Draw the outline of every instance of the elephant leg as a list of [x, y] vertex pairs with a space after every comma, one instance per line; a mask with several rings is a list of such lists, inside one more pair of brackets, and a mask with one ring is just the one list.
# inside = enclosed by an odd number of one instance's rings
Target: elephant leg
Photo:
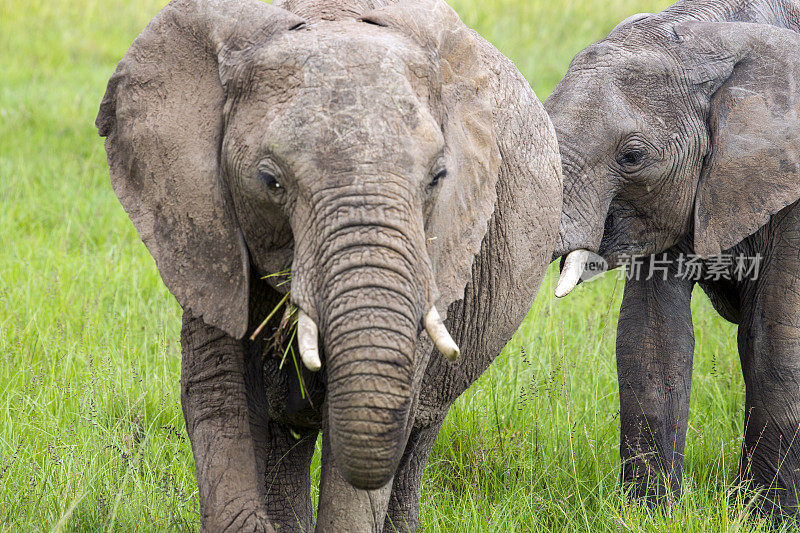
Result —
[[800, 500], [800, 312], [800, 266], [797, 255], [800, 237], [790, 244], [765, 256], [765, 267], [756, 283], [746, 291], [738, 337], [738, 342], [746, 390], [744, 443], [740, 463], [740, 478], [751, 483], [761, 494], [762, 511], [779, 519], [797, 511]]
[[397, 532], [411, 532], [416, 531], [419, 519], [421, 482], [424, 468], [427, 462], [434, 443], [443, 423], [443, 419], [427, 427], [413, 429], [393, 482], [388, 512], [384, 527], [384, 533]]
[[256, 468], [264, 487], [266, 510], [273, 525], [283, 531], [311, 531], [313, 527], [313, 511], [310, 493], [311, 487], [310, 466], [315, 448], [317, 432], [304, 433], [300, 439], [295, 439], [289, 427], [269, 419], [261, 356], [263, 346], [259, 343], [250, 343], [246, 364], [245, 379], [247, 399], [250, 416], [250, 428], [254, 444]]
[[203, 531], [215, 533], [228, 531], [271, 532], [275, 531], [268, 518], [264, 504], [264, 483], [256, 461], [255, 444], [251, 434], [250, 419], [245, 380], [245, 356], [242, 344], [217, 328], [205, 324], [202, 319], [192, 317], [188, 311], [184, 313], [181, 335], [182, 352], [181, 401], [195, 461], [201, 511], [201, 525]]
[[317, 433], [304, 435], [298, 440], [293, 437], [289, 429], [271, 421], [268, 430], [268, 444], [265, 476], [266, 504], [269, 516], [275, 525], [281, 524], [280, 531], [300, 531], [309, 532], [313, 530], [313, 511], [310, 493], [311, 488], [310, 465], [314, 453]]
[[324, 429], [323, 434], [320, 489], [317, 522], [315, 531], [329, 533], [345, 532], [352, 533], [374, 533], [382, 531], [387, 511], [392, 485], [391, 481], [378, 490], [364, 490], [356, 489], [343, 478], [334, 462], [328, 430]]
[[659, 273], [650, 279], [630, 279], [626, 283], [618, 326], [616, 351], [620, 395], [622, 482], [634, 497], [646, 499], [650, 504], [661, 503], [672, 504], [681, 493], [682, 468], [688, 419], [694, 343], [690, 304], [693, 282], [680, 279], [670, 273], [665, 280]]

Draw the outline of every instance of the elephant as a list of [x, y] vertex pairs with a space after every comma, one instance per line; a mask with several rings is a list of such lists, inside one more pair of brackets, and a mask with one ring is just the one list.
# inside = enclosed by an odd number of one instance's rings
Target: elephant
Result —
[[564, 297], [586, 276], [586, 262], [596, 254], [611, 268], [628, 265], [616, 341], [621, 423], [621, 483], [636, 500], [669, 504], [680, 496], [690, 397], [694, 344], [690, 299], [694, 284], [699, 284], [720, 316], [738, 326], [738, 349], [746, 388], [745, 429], [738, 478], [742, 485], [756, 489], [760, 510], [780, 520], [797, 511], [800, 485], [800, 366], [800, 205], [800, 4], [793, 0], [696, 0], [677, 2], [660, 13], [635, 16], [622, 23], [605, 38], [581, 51], [544, 105], [557, 131], [564, 178], [563, 210], [554, 258], [562, 257], [562, 269], [555, 296]]
[[[158, 13], [132, 44], [109, 81], [95, 124], [106, 143], [112, 186], [152, 257], [165, 284], [182, 308], [181, 403], [195, 461], [203, 531], [413, 531], [417, 528], [422, 471], [447, 412], [459, 395], [482, 374], [525, 318], [554, 250], [561, 210], [561, 168], [555, 132], [541, 103], [514, 64], [472, 30], [442, 0], [279, 0], [270, 5], [257, 0], [174, 0]], [[297, 324], [289, 365], [268, 341], [286, 319]], [[320, 496], [315, 520], [312, 507], [310, 464], [320, 432], [322, 436]], [[284, 300], [297, 312], [274, 314]], [[290, 271], [290, 282], [275, 275]]]

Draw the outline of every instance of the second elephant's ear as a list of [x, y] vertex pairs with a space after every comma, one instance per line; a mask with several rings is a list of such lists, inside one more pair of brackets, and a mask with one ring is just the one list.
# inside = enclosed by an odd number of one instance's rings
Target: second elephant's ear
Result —
[[771, 216], [800, 198], [800, 35], [791, 31], [771, 26], [743, 23], [687, 23], [682, 28], [691, 40], [706, 48], [715, 61], [729, 64], [727, 68], [713, 68], [721, 79], [708, 81], [709, 87], [716, 90], [710, 98], [709, 123], [711, 147], [696, 193], [694, 243], [696, 252], [702, 257], [716, 255], [733, 246], [762, 227]]
[[428, 250], [434, 270], [440, 297], [437, 304], [443, 311], [453, 302], [463, 298], [465, 286], [471, 275], [472, 264], [479, 251], [497, 200], [496, 187], [499, 173], [500, 157], [493, 118], [493, 102], [490, 87], [490, 72], [481, 54], [480, 37], [464, 25], [456, 13], [442, 0], [410, 0], [387, 6], [365, 14], [362, 20], [398, 30], [431, 52], [431, 57], [439, 64], [441, 75], [440, 108], [439, 113], [446, 146], [447, 179], [443, 180], [435, 209], [426, 223]]
[[248, 323], [249, 257], [236, 219], [229, 190], [222, 177], [219, 157], [223, 128], [224, 89], [220, 81], [219, 57], [264, 41], [277, 32], [300, 25], [302, 20], [287, 12], [256, 0], [174, 0], [155, 16], [130, 47], [111, 78], [96, 121], [101, 136], [105, 136], [112, 186], [156, 263], [164, 283], [184, 308], [238, 339], [244, 336]]

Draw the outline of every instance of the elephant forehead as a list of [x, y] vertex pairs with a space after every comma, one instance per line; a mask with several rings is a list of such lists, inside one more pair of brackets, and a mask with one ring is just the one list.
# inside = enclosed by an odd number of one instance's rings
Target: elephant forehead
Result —
[[[440, 128], [431, 111], [431, 92], [436, 90], [432, 83], [437, 77], [429, 59], [421, 48], [397, 34], [365, 24], [360, 25], [361, 34], [347, 31], [348, 25], [330, 24], [325, 31], [316, 30], [286, 36], [286, 42], [279, 42], [259, 56], [253, 66], [254, 80], [249, 100], [263, 106], [250, 112], [263, 113], [263, 130], [265, 147], [277, 155], [290, 158], [312, 151], [329, 159], [332, 154], [341, 162], [350, 157], [362, 160], [366, 157], [386, 158], [427, 156], [443, 142]], [[276, 83], [276, 76], [285, 83]]]
[[[681, 81], [668, 57], [657, 51], [649, 50], [632, 52], [617, 46], [595, 46], [594, 50], [577, 58], [565, 77], [548, 100], [548, 110], [560, 135], [572, 131], [581, 139], [593, 130], [605, 140], [609, 140], [608, 134], [622, 135], [632, 131], [647, 132], [658, 137], [670, 136], [675, 132], [690, 103], [682, 100], [686, 92], [678, 87]], [[667, 139], [652, 139], [659, 142]]]
[[289, 88], [308, 88], [346, 86], [351, 88], [374, 86], [384, 90], [393, 85], [410, 85], [425, 100], [440, 77], [432, 56], [411, 40], [394, 31], [363, 23], [348, 22], [318, 24], [306, 31], [290, 32], [271, 42], [255, 54], [249, 74], [257, 89], [263, 88], [267, 90], [279, 88], [282, 81], [288, 82]]
[[607, 69], [613, 75], [638, 77], [665, 76], [673, 70], [674, 63], [664, 47], [655, 42], [631, 42], [625, 41], [619, 42], [612, 38], [590, 45], [574, 57], [569, 69], [573, 71], [587, 70], [594, 71]]
[[[333, 171], [350, 172], [366, 166], [388, 166], [398, 171], [428, 164], [442, 148], [443, 138], [438, 126], [426, 111], [412, 100], [399, 95], [395, 98], [385, 98], [385, 94], [369, 90], [349, 90], [340, 95], [338, 89], [329, 91], [321, 89], [306, 90], [277, 114], [264, 129], [262, 142], [266, 150], [286, 161], [306, 162], [319, 169], [323, 168]], [[325, 113], [310, 111], [322, 101], [327, 101], [331, 104]]]
[[609, 132], [621, 129], [621, 123], [629, 112], [624, 95], [615, 85], [585, 71], [569, 72], [550, 98], [549, 109], [553, 123], [560, 135], [572, 130], [580, 137], [584, 137], [589, 130], [602, 130], [605, 138]]
[[652, 42], [645, 46], [634, 46], [627, 42], [619, 43], [608, 41], [603, 41], [587, 48], [576, 57], [569, 71], [582, 81], [578, 83], [586, 83], [589, 78], [594, 78], [597, 83], [612, 85], [620, 89], [618, 95], [634, 105], [643, 105], [649, 102], [652, 107], [660, 108], [664, 104], [677, 99], [682, 95], [679, 86], [684, 81], [677, 60], [664, 47]]
[[410, 91], [396, 85], [392, 87], [358, 86], [341, 86], [324, 86], [301, 89], [286, 105], [281, 107], [267, 126], [266, 134], [274, 139], [280, 138], [286, 141], [293, 139], [305, 142], [333, 144], [339, 147], [368, 144], [379, 141], [392, 145], [412, 136], [416, 141], [435, 141], [440, 134], [431, 116]]

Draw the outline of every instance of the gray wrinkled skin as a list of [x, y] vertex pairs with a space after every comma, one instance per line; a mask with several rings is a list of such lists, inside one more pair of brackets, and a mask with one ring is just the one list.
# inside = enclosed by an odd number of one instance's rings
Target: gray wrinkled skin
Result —
[[[759, 280], [699, 282], [721, 315], [739, 325], [738, 342], [746, 386], [745, 433], [739, 476], [761, 492], [764, 511], [783, 517], [798, 510], [800, 482], [800, 387], [800, 258], [797, 253], [800, 236], [800, 34], [800, 6], [795, 0], [682, 0], [661, 13], [630, 18], [603, 40], [580, 52], [545, 105], [557, 130], [564, 174], [564, 207], [555, 258], [581, 248], [598, 252], [614, 267], [624, 255], [646, 255], [666, 252], [675, 262], [679, 254], [695, 253], [706, 260], [722, 252], [763, 256]], [[670, 502], [679, 495], [688, 413], [694, 340], [689, 303], [694, 282], [675, 278], [646, 280], [647, 270], [639, 281], [627, 281], [618, 328], [617, 353], [620, 384], [622, 479], [638, 497]]]
[[[175, 0], [158, 14], [132, 45], [111, 79], [96, 122], [106, 141], [113, 187], [156, 262], [164, 282], [183, 307], [182, 404], [195, 459], [204, 531], [371, 531], [416, 529], [422, 471], [449, 406], [488, 366], [524, 318], [553, 252], [561, 208], [561, 173], [554, 130], [535, 94], [510, 61], [467, 27], [447, 5], [438, 0], [278, 1], [273, 6], [255, 0]], [[279, 368], [280, 355], [266, 349], [277, 319], [254, 342], [248, 338], [288, 289], [263, 276], [291, 267], [291, 301], [319, 324], [323, 366], [318, 374], [302, 369], [308, 396], [303, 399], [292, 363]], [[463, 354], [454, 364], [444, 361], [422, 329], [423, 317], [434, 303]], [[316, 526], [310, 499], [310, 462], [318, 432], [323, 434], [322, 480]]]

